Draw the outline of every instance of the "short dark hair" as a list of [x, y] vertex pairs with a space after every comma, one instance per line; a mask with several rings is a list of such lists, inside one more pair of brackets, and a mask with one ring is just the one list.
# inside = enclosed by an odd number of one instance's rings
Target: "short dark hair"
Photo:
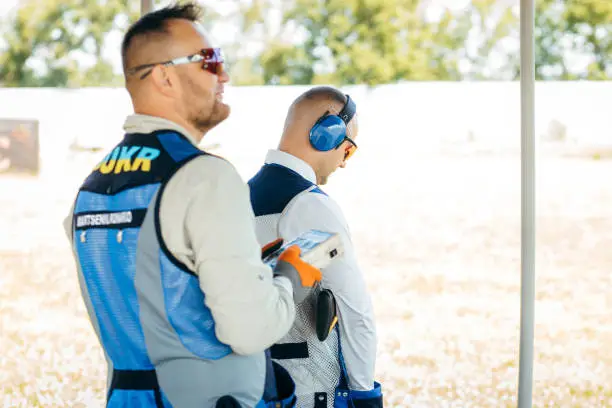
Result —
[[316, 86], [303, 93], [297, 100], [303, 100], [307, 99], [311, 100], [315, 99], [330, 99], [340, 103], [344, 105], [347, 101], [346, 95], [341, 91], [336, 88], [329, 86]]
[[169, 20], [178, 19], [187, 20], [191, 22], [199, 21], [202, 15], [202, 9], [198, 4], [191, 2], [183, 2], [182, 4], [178, 2], [174, 4], [146, 14], [132, 24], [124, 36], [121, 47], [121, 53], [124, 72], [127, 67], [128, 55], [134, 38], [142, 36], [144, 37], [149, 36], [169, 34], [167, 24]]

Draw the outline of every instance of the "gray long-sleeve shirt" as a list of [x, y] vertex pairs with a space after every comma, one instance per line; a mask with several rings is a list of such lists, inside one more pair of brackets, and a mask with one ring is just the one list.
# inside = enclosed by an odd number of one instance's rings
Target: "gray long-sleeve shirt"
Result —
[[[290, 329], [295, 317], [295, 309], [290, 281], [283, 277], [273, 278], [271, 269], [261, 262], [261, 249], [256, 237], [254, 227], [254, 216], [249, 199], [248, 187], [233, 166], [221, 158], [207, 155], [192, 160], [178, 171], [169, 181], [161, 199], [160, 212], [161, 234], [170, 252], [198, 276], [201, 289], [206, 294], [205, 301], [215, 321], [216, 336], [222, 342], [229, 345], [236, 354], [250, 354], [262, 351], [280, 339]], [[184, 129], [174, 123], [164, 119], [145, 115], [131, 115], [126, 120], [124, 128], [127, 133], [149, 133], [157, 130], [170, 129], [178, 131], [195, 144], [193, 137]], [[71, 237], [72, 207], [64, 223], [66, 234]]]

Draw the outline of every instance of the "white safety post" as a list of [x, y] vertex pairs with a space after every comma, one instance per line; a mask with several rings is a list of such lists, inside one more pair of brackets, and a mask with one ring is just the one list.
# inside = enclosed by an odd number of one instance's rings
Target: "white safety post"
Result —
[[143, 15], [152, 11], [153, 11], [153, 1], [155, 0], [141, 0], [141, 15]]
[[534, 40], [535, 10], [534, 0], [520, 0], [520, 48], [521, 122], [521, 301], [520, 324], [520, 342], [518, 404], [518, 408], [531, 408], [533, 392], [534, 340], [535, 272], [535, 118], [535, 97], [534, 93], [535, 83]]

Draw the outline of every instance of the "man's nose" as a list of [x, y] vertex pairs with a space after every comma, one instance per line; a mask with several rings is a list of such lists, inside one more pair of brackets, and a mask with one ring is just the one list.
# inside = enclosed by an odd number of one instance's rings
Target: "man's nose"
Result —
[[230, 79], [229, 75], [227, 71], [223, 70], [219, 77], [218, 81], [222, 83], [225, 83], [229, 81]]

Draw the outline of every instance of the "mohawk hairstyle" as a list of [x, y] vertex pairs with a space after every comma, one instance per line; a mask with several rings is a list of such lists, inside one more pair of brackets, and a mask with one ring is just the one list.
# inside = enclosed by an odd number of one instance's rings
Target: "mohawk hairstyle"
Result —
[[202, 16], [202, 9], [198, 4], [191, 2], [183, 2], [182, 4], [177, 2], [175, 4], [146, 14], [132, 24], [124, 36], [121, 47], [122, 65], [125, 72], [129, 58], [130, 50], [134, 38], [139, 37], [145, 37], [168, 34], [167, 26], [168, 20], [179, 19], [187, 20], [191, 22], [199, 21]]

